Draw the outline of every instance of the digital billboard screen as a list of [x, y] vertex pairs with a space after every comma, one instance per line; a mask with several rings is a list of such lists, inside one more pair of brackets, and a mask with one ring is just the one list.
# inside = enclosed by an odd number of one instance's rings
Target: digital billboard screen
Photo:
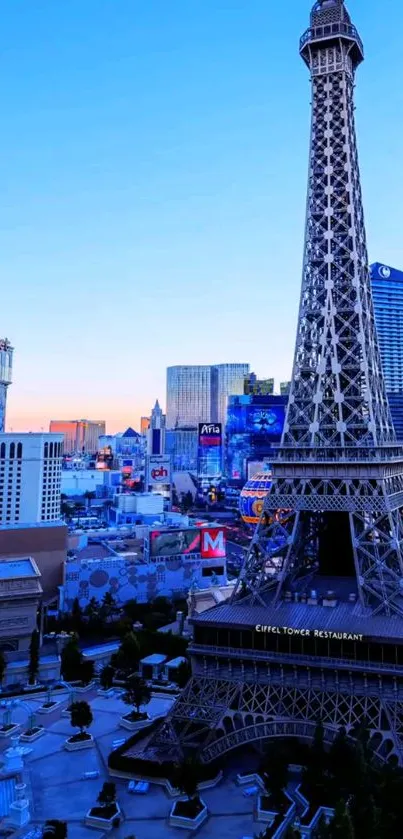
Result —
[[249, 433], [258, 436], [269, 438], [273, 441], [280, 440], [283, 428], [285, 415], [285, 405], [279, 405], [268, 406], [248, 404], [241, 403], [231, 406], [228, 412], [227, 432], [235, 434]]
[[198, 429], [198, 476], [206, 478], [220, 478], [222, 471], [222, 425], [219, 423], [200, 423]]
[[192, 529], [169, 531], [161, 531], [155, 530], [150, 532], [150, 557], [167, 557], [182, 554], [201, 553], [201, 531], [198, 529]]

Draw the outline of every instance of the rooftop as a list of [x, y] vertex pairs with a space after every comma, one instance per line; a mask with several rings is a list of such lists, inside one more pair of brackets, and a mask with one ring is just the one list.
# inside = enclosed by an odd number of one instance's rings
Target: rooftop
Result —
[[0, 558], [0, 580], [6, 580], [26, 578], [36, 578], [40, 576], [40, 572], [35, 563], [29, 556], [28, 558], [14, 559]]
[[165, 663], [167, 659], [167, 656], [162, 654], [156, 654], [156, 653], [148, 656], [142, 659], [141, 660], [140, 664], [153, 665], [157, 665]]
[[[273, 604], [273, 592], [267, 592], [264, 596], [267, 605], [252, 605], [245, 600], [234, 604], [224, 603], [205, 611], [191, 619], [191, 624], [253, 629], [256, 625], [325, 631], [355, 633], [378, 640], [385, 638], [388, 642], [403, 640], [403, 619], [397, 615], [388, 616], [372, 614], [370, 609], [362, 607], [359, 602], [348, 602], [348, 595], [356, 591], [355, 581], [348, 578], [314, 578], [309, 587], [315, 590], [318, 596], [318, 605], [310, 605], [306, 603], [281, 601], [277, 604]], [[335, 592], [336, 605], [332, 606], [323, 605], [320, 601], [329, 590]]]

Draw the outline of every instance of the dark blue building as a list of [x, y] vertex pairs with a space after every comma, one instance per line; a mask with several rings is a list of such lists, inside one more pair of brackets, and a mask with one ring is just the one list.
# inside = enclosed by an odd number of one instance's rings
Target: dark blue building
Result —
[[403, 441], [403, 272], [382, 263], [377, 262], [371, 265], [371, 279], [374, 304], [375, 316], [387, 394], [397, 437]]
[[225, 471], [227, 479], [233, 485], [243, 486], [248, 479], [248, 465], [254, 463], [256, 472], [264, 461], [270, 460], [270, 452], [273, 444], [280, 442], [283, 428], [288, 395], [244, 395], [242, 396], [230, 396], [228, 401], [227, 420], [225, 435]]

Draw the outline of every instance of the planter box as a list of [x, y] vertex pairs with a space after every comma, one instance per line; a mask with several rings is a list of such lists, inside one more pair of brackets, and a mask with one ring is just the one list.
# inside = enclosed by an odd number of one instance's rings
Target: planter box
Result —
[[150, 718], [145, 719], [139, 720], [132, 721], [128, 719], [125, 719], [125, 717], [121, 717], [119, 723], [119, 727], [122, 727], [130, 731], [137, 731], [142, 729], [150, 725], [154, 721]]
[[257, 773], [239, 773], [236, 777], [236, 781], [239, 786], [254, 784], [258, 785], [262, 789], [264, 789], [264, 785], [261, 776]]
[[[262, 807], [262, 800], [268, 795], [259, 795], [257, 800], [256, 813], [256, 817], [257, 821], [270, 825], [272, 825], [279, 814], [277, 810], [267, 810]], [[283, 819], [288, 822], [294, 815], [296, 808], [295, 803], [285, 791], [284, 795], [288, 803], [287, 809], [284, 813]]]
[[121, 811], [118, 802], [116, 805], [117, 809], [117, 813], [110, 819], [104, 819], [100, 817], [90, 815], [90, 809], [87, 813], [84, 819], [85, 825], [91, 827], [101, 830], [105, 832], [110, 832], [113, 828], [113, 823], [116, 818], [122, 819]]
[[70, 751], [77, 751], [94, 747], [94, 740], [91, 734], [89, 739], [72, 742], [69, 743], [68, 739], [65, 741], [64, 746], [65, 750]]
[[[172, 806], [169, 816], [169, 824], [172, 826], [189, 830], [196, 830], [208, 819], [208, 810], [204, 801], [200, 799], [203, 808], [194, 820], [183, 816], [178, 816], [174, 814], [174, 809], [177, 803], [176, 801]], [[183, 801], [187, 799], [179, 799]]]
[[23, 734], [21, 734], [20, 739], [21, 742], [25, 742], [30, 743], [36, 740], [45, 734], [45, 728], [43, 727], [38, 731], [31, 735]]
[[18, 733], [20, 729], [20, 725], [18, 724], [13, 724], [9, 729], [5, 730], [5, 731], [0, 729], [0, 738], [7, 738], [12, 736]]
[[37, 709], [36, 713], [41, 714], [49, 714], [56, 710], [62, 703], [59, 701], [55, 701], [52, 705], [51, 707], [47, 707], [41, 706]]
[[84, 694], [92, 690], [95, 686], [95, 681], [91, 681], [88, 685], [76, 687], [77, 686], [72, 686], [72, 688], [76, 694]]

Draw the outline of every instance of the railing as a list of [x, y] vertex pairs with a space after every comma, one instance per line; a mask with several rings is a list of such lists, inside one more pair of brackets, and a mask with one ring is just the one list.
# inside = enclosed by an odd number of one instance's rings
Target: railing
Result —
[[340, 668], [346, 670], [358, 670], [364, 673], [373, 673], [403, 677], [403, 666], [384, 663], [369, 662], [362, 660], [353, 660], [341, 658], [315, 656], [296, 653], [279, 653], [271, 651], [264, 651], [205, 645], [192, 643], [189, 649], [190, 654], [196, 654], [227, 657], [250, 660], [263, 661], [267, 664], [274, 663], [284, 663], [292, 666], [298, 664], [298, 666], [309, 664], [321, 669], [326, 669], [330, 667]]
[[345, 35], [350, 38], [356, 40], [362, 54], [364, 54], [363, 44], [356, 28], [356, 27], [351, 24], [340, 22], [339, 23], [317, 26], [308, 29], [303, 35], [300, 40], [300, 50], [302, 50], [306, 43], [310, 41], [320, 40], [334, 36]]
[[320, 445], [311, 447], [303, 444], [299, 446], [275, 445], [270, 450], [270, 461], [295, 462], [341, 462], [362, 463], [367, 464], [373, 462], [396, 462], [403, 461], [403, 447], [395, 444], [376, 447], [372, 442], [367, 444], [361, 442], [357, 444], [341, 446], [336, 445], [332, 448]]

